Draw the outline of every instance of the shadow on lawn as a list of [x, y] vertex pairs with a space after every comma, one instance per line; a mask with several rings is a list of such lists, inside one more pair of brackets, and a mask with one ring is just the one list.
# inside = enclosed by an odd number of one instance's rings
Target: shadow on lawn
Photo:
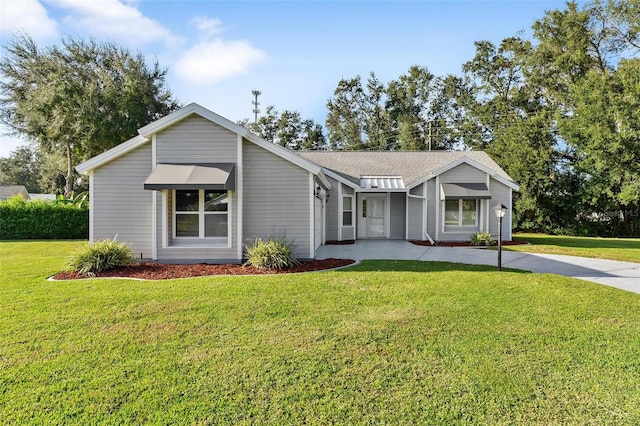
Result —
[[[337, 272], [373, 272], [377, 271], [384, 272], [436, 272], [457, 271], [480, 272], [497, 272], [497, 266], [455, 263], [449, 262], [429, 261], [407, 260], [363, 260], [358, 264], [337, 270]], [[516, 269], [503, 268], [504, 272], [520, 273], [527, 274], [532, 272]]]
[[515, 238], [526, 241], [534, 245], [547, 245], [572, 248], [592, 248], [615, 249], [640, 249], [640, 240], [636, 238], [631, 239], [619, 238], [618, 239], [612, 238], [582, 237], [572, 237], [554, 236], [542, 235], [538, 236], [534, 235], [522, 235], [514, 234]]

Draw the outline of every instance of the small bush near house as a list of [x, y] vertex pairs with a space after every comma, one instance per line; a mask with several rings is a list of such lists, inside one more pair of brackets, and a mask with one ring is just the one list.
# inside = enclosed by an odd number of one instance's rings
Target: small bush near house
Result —
[[496, 242], [492, 237], [491, 233], [487, 232], [477, 232], [471, 235], [471, 243], [475, 246], [490, 246], [496, 244]]
[[295, 258], [292, 243], [282, 237], [274, 239], [265, 239], [257, 238], [251, 245], [247, 246], [245, 255], [247, 259], [244, 265], [251, 265], [258, 268], [265, 269], [280, 269], [294, 266], [299, 263]]
[[114, 238], [94, 242], [93, 244], [86, 244], [84, 248], [69, 258], [67, 264], [68, 268], [81, 274], [94, 275], [108, 269], [112, 269], [117, 267], [128, 266], [136, 262], [135, 255], [129, 246], [123, 242], [119, 242]]

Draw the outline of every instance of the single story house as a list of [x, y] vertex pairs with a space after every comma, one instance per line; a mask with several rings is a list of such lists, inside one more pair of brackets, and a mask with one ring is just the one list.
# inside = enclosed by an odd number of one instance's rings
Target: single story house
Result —
[[0, 187], [0, 200], [5, 200], [11, 197], [18, 195], [22, 196], [26, 200], [30, 200], [30, 196], [25, 186], [21, 185], [4, 185]]
[[498, 220], [492, 210], [497, 203], [508, 207], [503, 224], [503, 239], [510, 240], [512, 193], [519, 187], [485, 152], [294, 152], [263, 140], [242, 127], [196, 104], [191, 104], [140, 129], [139, 135], [77, 166], [78, 172], [89, 175], [90, 195], [90, 242], [114, 237], [127, 243], [144, 258], [167, 263], [175, 262], [240, 263], [245, 245], [257, 237], [284, 237], [293, 242], [298, 259], [313, 259], [319, 247], [327, 242], [374, 238], [438, 241], [468, 241], [472, 233], [483, 230], [498, 235]]

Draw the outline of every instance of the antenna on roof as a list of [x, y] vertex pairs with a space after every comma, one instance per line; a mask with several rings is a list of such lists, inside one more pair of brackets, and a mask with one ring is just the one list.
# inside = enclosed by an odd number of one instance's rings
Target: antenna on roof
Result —
[[258, 96], [261, 95], [261, 91], [255, 89], [253, 90], [252, 91], [252, 95], [256, 98], [251, 102], [254, 106], [253, 110], [252, 111], [254, 114], [254, 122], [258, 123], [257, 122], [258, 114], [260, 111], [258, 108], [259, 103], [258, 100]]

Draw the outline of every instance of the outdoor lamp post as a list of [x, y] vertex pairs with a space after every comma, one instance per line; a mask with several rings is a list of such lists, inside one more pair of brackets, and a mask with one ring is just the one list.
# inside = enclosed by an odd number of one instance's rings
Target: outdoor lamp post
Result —
[[498, 219], [499, 225], [498, 251], [498, 271], [501, 271], [502, 255], [502, 222], [508, 208], [502, 204], [497, 204], [494, 210]]

